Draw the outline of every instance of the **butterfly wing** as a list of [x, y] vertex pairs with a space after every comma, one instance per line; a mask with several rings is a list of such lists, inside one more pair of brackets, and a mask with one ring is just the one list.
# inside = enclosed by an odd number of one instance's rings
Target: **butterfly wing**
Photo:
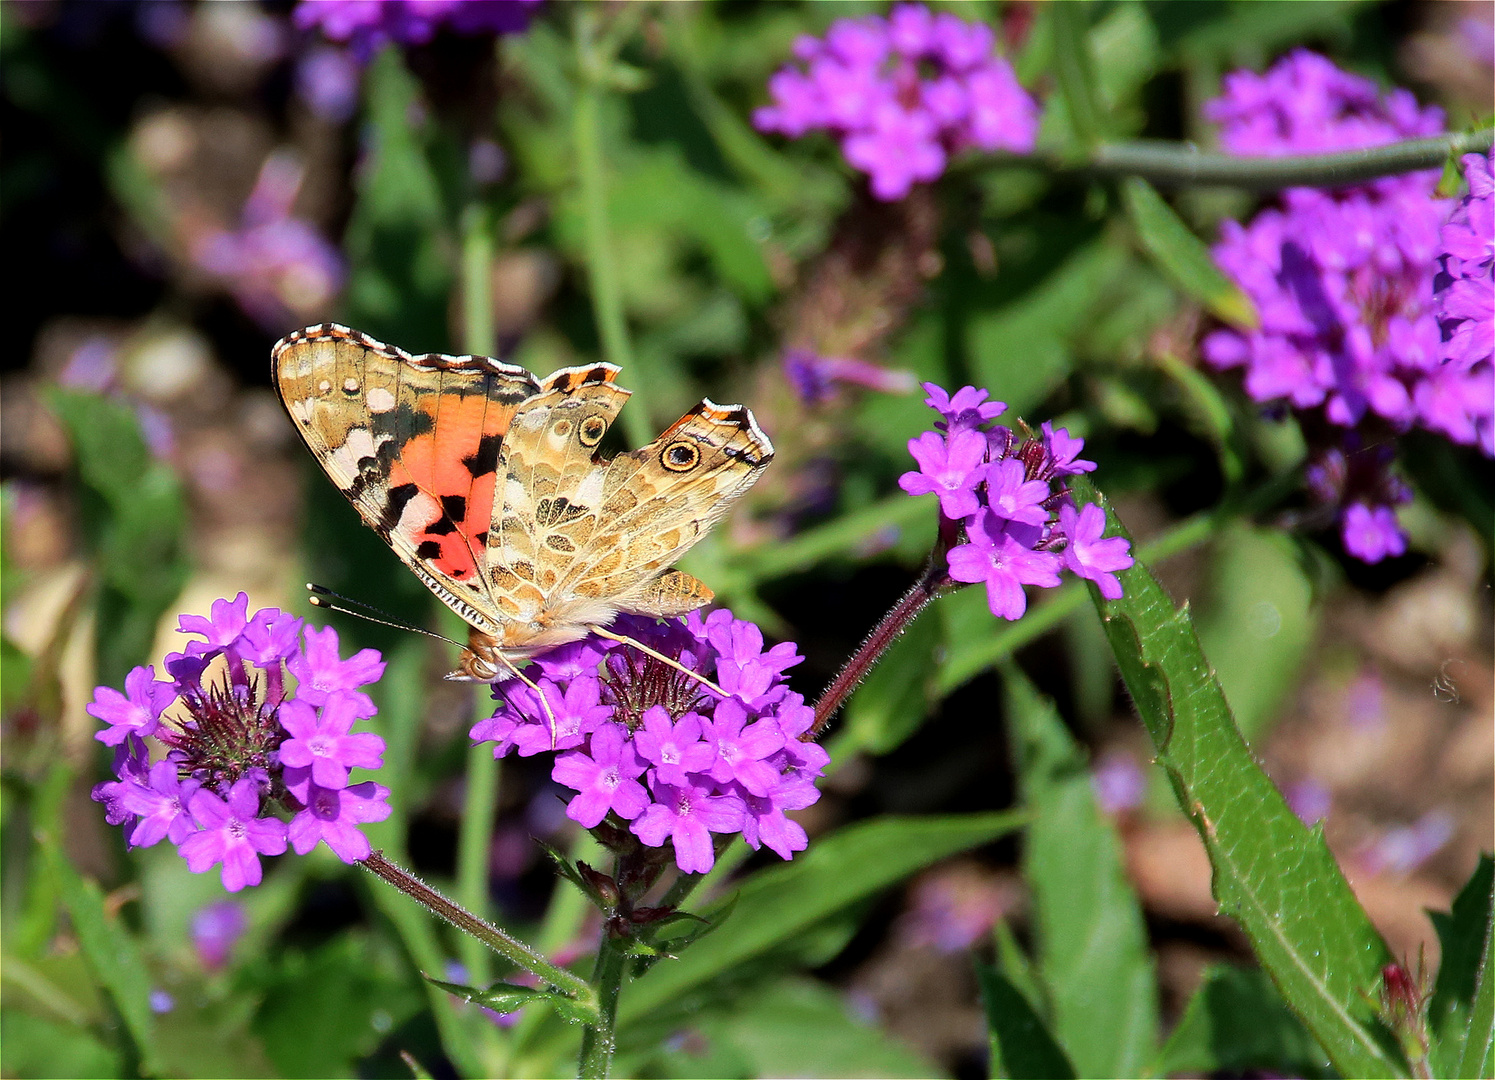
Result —
[[668, 567], [694, 545], [756, 481], [773, 458], [773, 448], [747, 408], [738, 405], [720, 406], [704, 399], [650, 444], [611, 459], [603, 476], [598, 523], [558, 589], [587, 601], [608, 598], [617, 609], [648, 615], [677, 615], [710, 601], [712, 592], [698, 581]]
[[276, 387], [301, 436], [330, 479], [395, 552], [439, 598], [472, 625], [489, 634], [498, 634], [503, 620], [485, 579], [486, 553], [501, 447], [515, 414], [543, 388], [528, 371], [484, 357], [414, 356], [338, 324], [321, 324], [288, 335], [271, 351]]

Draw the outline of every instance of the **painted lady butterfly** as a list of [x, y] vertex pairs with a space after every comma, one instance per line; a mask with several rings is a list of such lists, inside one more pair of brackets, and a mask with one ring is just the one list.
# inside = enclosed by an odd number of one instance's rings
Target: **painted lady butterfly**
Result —
[[408, 354], [341, 325], [325, 323], [294, 332], [273, 346], [272, 357], [277, 392], [305, 442], [335, 485], [431, 591], [470, 625], [469, 642], [454, 677], [490, 683], [516, 672], [515, 663], [604, 627], [621, 611], [659, 617], [678, 616], [710, 602], [713, 594], [702, 582], [669, 566], [703, 536], [772, 460], [773, 448], [747, 408], [702, 401], [648, 446], [603, 460], [595, 450], [631, 392], [614, 384], [619, 368], [605, 363], [559, 370], [543, 378], [488, 357]]

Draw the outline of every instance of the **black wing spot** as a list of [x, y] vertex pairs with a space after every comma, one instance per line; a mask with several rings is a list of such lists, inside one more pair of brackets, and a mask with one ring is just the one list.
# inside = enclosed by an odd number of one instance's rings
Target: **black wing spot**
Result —
[[489, 534], [487, 529], [473, 535], [473, 541], [479, 546], [486, 546], [487, 539]]
[[396, 527], [406, 506], [418, 493], [418, 487], [412, 483], [405, 483], [389, 489], [380, 517], [379, 526], [381, 531], [386, 534]]
[[466, 516], [466, 497], [459, 495], [446, 495], [441, 497], [440, 501], [444, 512], [453, 522], [465, 520]]
[[426, 526], [424, 530], [425, 535], [444, 536], [456, 532], [457, 527], [453, 519], [444, 515], [434, 522]]
[[420, 543], [417, 547], [416, 552], [416, 556], [421, 559], [428, 560], [432, 560], [440, 557], [442, 550], [441, 542], [427, 540]]
[[463, 459], [463, 464], [474, 478], [480, 477], [495, 472], [503, 436], [496, 434], [488, 434], [481, 437], [478, 449], [471, 455]]

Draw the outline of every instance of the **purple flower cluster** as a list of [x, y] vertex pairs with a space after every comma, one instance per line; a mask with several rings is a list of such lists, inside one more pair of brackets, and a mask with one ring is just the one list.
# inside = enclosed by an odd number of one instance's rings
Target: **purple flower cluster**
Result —
[[936, 429], [909, 441], [909, 450], [920, 468], [901, 475], [899, 485], [911, 495], [937, 494], [942, 520], [961, 523], [966, 541], [948, 552], [950, 578], [964, 583], [984, 582], [993, 615], [1015, 621], [1026, 611], [1025, 585], [1059, 586], [1059, 571], [1064, 568], [1095, 583], [1104, 597], [1117, 600], [1123, 593], [1114, 572], [1133, 565], [1126, 538], [1102, 538], [1106, 514], [1096, 505], [1075, 509], [1062, 478], [1094, 470], [1095, 463], [1078, 458], [1084, 441], [1045, 422], [1039, 435], [1020, 436], [1007, 427], [990, 424], [1006, 409], [1004, 403], [988, 400], [988, 391], [967, 386], [950, 395], [933, 383], [925, 383], [926, 403], [943, 417]]
[[525, 30], [542, 0], [300, 0], [292, 16], [297, 27], [304, 30], [315, 28], [331, 41], [347, 44], [358, 59], [365, 61], [390, 42], [405, 46], [426, 44], [443, 28], [462, 35], [516, 33]]
[[293, 155], [279, 151], [266, 159], [243, 211], [237, 230], [212, 229], [192, 240], [191, 256], [199, 268], [220, 281], [231, 292], [243, 310], [269, 330], [279, 333], [288, 325], [304, 323], [324, 311], [344, 285], [345, 267], [340, 251], [309, 222], [290, 214], [303, 179], [303, 168]]
[[494, 686], [500, 709], [470, 730], [474, 742], [495, 741], [495, 758], [516, 750], [521, 757], [556, 750], [552, 779], [577, 793], [568, 803], [566, 814], [586, 828], [625, 827], [648, 848], [672, 842], [677, 867], [684, 873], [706, 873], [715, 862], [713, 835], [740, 833], [752, 848], [767, 847], [786, 859], [807, 846], [806, 833], [784, 811], [805, 808], [819, 799], [815, 784], [829, 758], [822, 746], [803, 739], [815, 718], [802, 696], [789, 690], [783, 672], [803, 659], [787, 641], [767, 649], [757, 626], [719, 610], [664, 622], [623, 615], [613, 628], [715, 682], [728, 696], [721, 699], [695, 679], [627, 645], [593, 638], [563, 646], [537, 658], [527, 671], [554, 716], [554, 729], [534, 690], [517, 679]]
[[[1260, 326], [1215, 330], [1203, 342], [1203, 357], [1218, 369], [1242, 368], [1246, 392], [1257, 401], [1294, 408], [1305, 420], [1317, 467], [1329, 478], [1361, 476], [1364, 484], [1314, 486], [1340, 514], [1346, 550], [1369, 562], [1405, 545], [1390, 508], [1404, 498], [1402, 487], [1385, 472], [1319, 460], [1331, 452], [1348, 459], [1416, 425], [1468, 444], [1489, 426], [1495, 387], [1487, 364], [1483, 372], [1445, 363], [1432, 291], [1440, 231], [1450, 204], [1434, 196], [1439, 173], [1434, 169], [1332, 190], [1289, 188], [1246, 225], [1226, 221], [1214, 257], [1255, 302]], [[1383, 96], [1371, 82], [1340, 70], [1322, 56], [1296, 49], [1262, 76], [1240, 71], [1225, 78], [1225, 96], [1206, 105], [1206, 115], [1222, 124], [1221, 143], [1234, 153], [1265, 155], [1341, 150], [1436, 134], [1444, 127], [1440, 109], [1422, 108], [1402, 89]]]
[[771, 77], [767, 86], [774, 103], [755, 111], [755, 127], [794, 138], [820, 128], [838, 137], [847, 162], [870, 176], [872, 193], [887, 202], [905, 197], [914, 183], [933, 181], [944, 171], [949, 157], [966, 149], [1031, 151], [1038, 129], [1038, 106], [1018, 83], [1009, 63], [995, 54], [992, 28], [948, 13], [934, 14], [920, 4], [899, 4], [887, 15], [839, 19], [823, 38], [799, 37], [793, 51], [805, 67], [787, 66]]
[[[377, 651], [364, 649], [345, 661], [340, 658], [336, 630], [304, 628], [301, 620], [272, 607], [248, 614], [248, 596], [241, 592], [233, 601], [215, 600], [209, 617], [181, 615], [180, 632], [203, 637], [165, 659], [170, 681], [157, 680], [153, 666], [136, 667], [127, 675], [124, 692], [100, 686], [86, 712], [108, 725], [95, 738], [116, 748], [115, 779], [95, 786], [92, 799], [105, 805], [107, 821], [124, 827], [129, 847], [152, 846], [164, 838], [175, 844], [194, 873], [220, 864], [223, 886], [233, 893], [261, 881], [260, 855], [281, 855], [288, 846], [303, 855], [323, 840], [346, 863], [367, 857], [371, 846], [357, 827], [389, 817], [388, 789], [371, 781], [350, 783], [351, 768], [376, 769], [382, 765], [383, 740], [371, 733], [352, 733], [353, 724], [376, 714], [372, 700], [359, 688], [380, 678], [384, 667]], [[152, 738], [167, 752], [154, 762], [145, 739]]]
[[1492, 421], [1492, 399], [1495, 395], [1495, 368], [1491, 368], [1495, 344], [1495, 181], [1495, 149], [1485, 155], [1469, 154], [1462, 158], [1468, 191], [1441, 230], [1440, 273], [1436, 279], [1436, 307], [1443, 333], [1438, 393], [1451, 399], [1440, 412], [1455, 426], [1445, 432], [1457, 443], [1477, 443], [1486, 456], [1495, 456], [1495, 425]]

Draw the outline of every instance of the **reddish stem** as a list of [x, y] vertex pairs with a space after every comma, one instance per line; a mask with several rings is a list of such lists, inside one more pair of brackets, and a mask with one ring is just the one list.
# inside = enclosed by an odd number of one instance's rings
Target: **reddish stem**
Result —
[[815, 719], [813, 727], [800, 738], [808, 741], [816, 739], [825, 731], [830, 719], [894, 641], [899, 637], [918, 614], [952, 582], [948, 572], [947, 554], [959, 538], [960, 524], [940, 514], [938, 539], [917, 581], [879, 622], [823, 692], [814, 707]]

